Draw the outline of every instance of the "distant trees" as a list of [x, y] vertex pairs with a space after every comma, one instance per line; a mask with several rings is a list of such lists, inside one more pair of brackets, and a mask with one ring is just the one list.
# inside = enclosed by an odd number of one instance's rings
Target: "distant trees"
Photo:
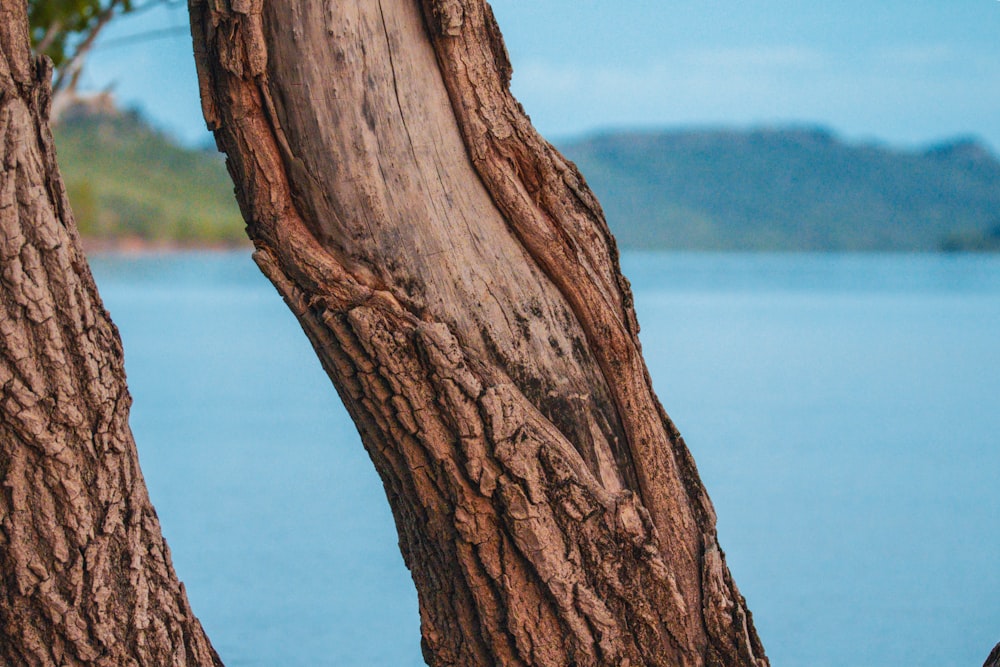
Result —
[[566, 144], [562, 151], [587, 174], [621, 244], [644, 247], [710, 250], [879, 252], [1000, 249], [1000, 162], [979, 142], [959, 138], [919, 151], [845, 142], [823, 128], [760, 128], [747, 130], [684, 130], [607, 133]]
[[27, 0], [30, 39], [33, 50], [48, 57], [52, 62], [55, 71], [52, 82], [53, 99], [52, 120], [57, 120], [68, 100], [73, 97], [87, 57], [105, 27], [115, 18], [127, 13], [145, 10], [159, 5], [180, 3], [184, 0], [82, 0]]
[[118, 15], [133, 10], [133, 0], [28, 0], [28, 15], [32, 45], [36, 53], [44, 54], [51, 59], [56, 70], [53, 82], [53, 92], [57, 95], [63, 91], [75, 89], [85, 59], [101, 31], [111, 19]]
[[957, 234], [953, 234], [945, 238], [941, 245], [941, 249], [948, 252], [1000, 252], [1000, 219], [997, 219], [994, 225], [985, 231], [978, 230]]
[[244, 223], [232, 193], [232, 183], [218, 154], [182, 148], [152, 128], [134, 113], [102, 110], [92, 111], [83, 103], [68, 108], [55, 131], [61, 171], [71, 199], [78, 228], [85, 239], [95, 244], [142, 243], [190, 246], [248, 246]]

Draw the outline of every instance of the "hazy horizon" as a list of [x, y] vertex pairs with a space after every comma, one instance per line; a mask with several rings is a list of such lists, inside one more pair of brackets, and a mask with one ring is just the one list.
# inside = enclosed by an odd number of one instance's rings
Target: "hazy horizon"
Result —
[[[514, 64], [513, 90], [542, 134], [555, 141], [617, 129], [700, 127], [752, 127], [821, 126], [850, 142], [871, 142], [913, 149], [960, 137], [976, 137], [996, 154], [1000, 148], [1000, 73], [1000, 1], [962, 0], [951, 3], [891, 0], [875, 6], [851, 0], [832, 6], [770, 0], [733, 4], [637, 0], [626, 5], [611, 2], [555, 0], [539, 3], [497, 0], [492, 3]], [[112, 87], [121, 105], [140, 108], [155, 125], [189, 145], [202, 144], [208, 136], [200, 112], [185, 6], [175, 4], [124, 17], [109, 26], [89, 60], [80, 89], [94, 91]], [[151, 31], [169, 37], [135, 41], [128, 38]]]

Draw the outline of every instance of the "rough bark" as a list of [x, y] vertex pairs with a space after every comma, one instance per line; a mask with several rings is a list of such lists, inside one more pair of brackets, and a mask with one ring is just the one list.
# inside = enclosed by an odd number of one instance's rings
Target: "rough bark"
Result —
[[31, 59], [24, 2], [3, 0], [0, 13], [0, 357], [0, 664], [50, 666], [221, 665], [190, 608], [183, 587], [174, 573], [154, 510], [148, 498], [128, 422], [129, 405], [118, 333], [104, 310], [80, 247], [58, 168], [48, 125], [51, 67], [49, 60]]
[[192, 29], [206, 120], [226, 154], [259, 265], [295, 313], [340, 393], [384, 482], [400, 536], [400, 547], [419, 591], [424, 655], [430, 665], [768, 665], [745, 604], [733, 582], [716, 539], [714, 512], [686, 447], [654, 396], [641, 353], [631, 295], [600, 207], [574, 166], [538, 136], [508, 89], [511, 67], [489, 6], [481, 0], [191, 0]]

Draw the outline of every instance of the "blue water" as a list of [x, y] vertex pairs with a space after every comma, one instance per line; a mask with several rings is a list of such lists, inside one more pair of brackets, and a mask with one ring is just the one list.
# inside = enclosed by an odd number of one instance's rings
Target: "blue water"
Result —
[[[645, 355], [661, 399], [685, 436], [718, 511], [720, 539], [775, 667], [979, 666], [1000, 634], [1000, 258], [969, 256], [734, 255], [626, 253], [622, 263], [635, 291]], [[421, 666], [416, 596], [398, 552], [392, 520], [377, 477], [342, 406], [293, 318], [244, 253], [100, 258], [93, 265], [104, 299], [122, 333], [134, 406], [132, 422], [151, 494], [192, 603], [227, 666]]]

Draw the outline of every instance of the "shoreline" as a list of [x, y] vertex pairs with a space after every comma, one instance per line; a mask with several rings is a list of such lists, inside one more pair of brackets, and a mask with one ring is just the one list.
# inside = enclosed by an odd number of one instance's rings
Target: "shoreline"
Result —
[[[240, 242], [216, 242], [161, 240], [154, 241], [133, 237], [102, 239], [81, 236], [81, 245], [86, 255], [102, 255], [141, 256], [192, 253], [218, 254], [245, 250], [253, 252], [253, 244], [248, 238]], [[879, 255], [900, 256], [906, 255], [917, 256], [921, 255], [945, 257], [962, 256], [1000, 256], [1000, 251], [992, 249], [974, 250], [915, 250], [905, 249], [883, 250], [822, 250], [790, 249], [767, 250], [749, 249], [723, 249], [640, 247], [620, 245], [618, 249], [620, 253], [638, 254], [649, 253], [662, 253], [708, 255], [776, 255], [875, 256]]]
[[135, 237], [129, 237], [110, 239], [100, 239], [80, 236], [81, 246], [86, 255], [112, 254], [130, 256], [159, 255], [191, 252], [222, 253], [244, 250], [253, 251], [253, 246], [249, 239], [240, 243], [193, 241], [189, 242], [170, 240], [152, 241]]

